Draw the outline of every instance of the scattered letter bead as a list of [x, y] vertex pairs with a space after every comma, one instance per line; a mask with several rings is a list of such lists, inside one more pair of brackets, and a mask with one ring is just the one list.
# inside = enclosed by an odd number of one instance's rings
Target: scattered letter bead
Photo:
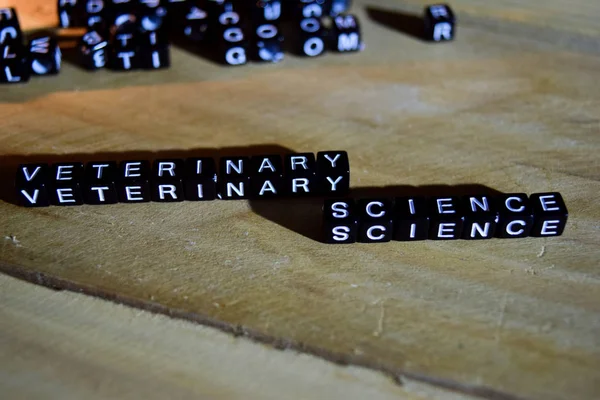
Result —
[[49, 36], [45, 36], [30, 40], [29, 46], [29, 60], [32, 74], [37, 75], [54, 75], [59, 73], [61, 66], [62, 55], [56, 39]]
[[49, 206], [48, 186], [49, 178], [49, 166], [46, 164], [25, 164], [18, 167], [16, 177], [15, 183], [17, 191], [17, 196], [21, 205], [28, 207], [44, 207]]
[[0, 45], [3, 45], [9, 42], [15, 42], [22, 43], [22, 33], [19, 22], [17, 14], [14, 8], [0, 8]]
[[350, 199], [328, 199], [324, 201], [323, 214], [323, 238], [325, 243], [338, 244], [354, 243], [357, 239], [357, 234], [358, 226], [355, 205], [354, 201]]
[[464, 218], [463, 225], [463, 239], [469, 240], [490, 239], [494, 236], [498, 214], [495, 203], [494, 198], [484, 195], [474, 195], [472, 196], [464, 196], [463, 201]]
[[85, 14], [85, 10], [82, 6], [82, 0], [58, 0], [58, 8], [59, 26], [62, 28], [66, 28], [81, 27], [85, 26], [86, 21]]
[[145, 32], [156, 32], [163, 29], [166, 21], [167, 13], [167, 9], [165, 0], [138, 0], [140, 7], [138, 14], [139, 25], [141, 30]]
[[534, 237], [540, 237], [559, 236], [563, 233], [568, 217], [568, 211], [560, 193], [537, 193], [530, 196], [534, 217], [534, 221], [530, 235]]
[[282, 160], [279, 155], [266, 155], [264, 156], [253, 156], [250, 161], [251, 196], [254, 198], [271, 198], [281, 196], [283, 187], [283, 169]]
[[82, 65], [86, 68], [92, 70], [100, 69], [106, 67], [107, 55], [106, 53], [108, 44], [107, 40], [96, 31], [88, 31], [82, 38], [79, 47], [80, 54]]
[[113, 204], [118, 202], [117, 192], [115, 183], [117, 178], [117, 166], [116, 162], [110, 162], [88, 162], [85, 168], [83, 190], [83, 197], [86, 204], [96, 205]]
[[390, 242], [393, 232], [393, 202], [389, 199], [363, 199], [358, 201], [358, 214], [359, 220], [358, 241], [366, 243]]
[[430, 239], [437, 240], [455, 240], [461, 237], [463, 221], [463, 214], [460, 197], [434, 197], [429, 200], [430, 216]]
[[249, 158], [247, 157], [225, 157], [220, 159], [220, 177], [219, 181], [220, 189], [220, 199], [227, 200], [248, 199], [250, 193], [249, 186], [250, 181]]
[[251, 21], [257, 21], [258, 23], [271, 22], [277, 22], [281, 20], [282, 14], [282, 0], [259, 0], [257, 1], [248, 2], [246, 11]]
[[321, 0], [301, 0], [294, 2], [297, 4], [291, 4], [293, 2], [290, 2], [290, 6], [292, 15], [290, 16], [296, 21], [307, 18], [315, 18], [319, 19], [326, 15], [325, 8], [326, 8], [325, 1]]
[[427, 39], [436, 42], [453, 40], [455, 33], [455, 18], [453, 12], [449, 6], [444, 4], [439, 4], [437, 5], [431, 5], [426, 7], [425, 12], [425, 34]]
[[107, 0], [107, 19], [109, 26], [119, 27], [125, 24], [137, 24], [138, 20], [137, 16], [138, 16], [139, 7], [138, 0]]
[[253, 47], [255, 53], [252, 57], [258, 61], [271, 62], [276, 63], [284, 59], [283, 46], [283, 36], [279, 33], [279, 28], [276, 24], [266, 23], [258, 26], [255, 30], [255, 35]]
[[303, 19], [299, 22], [300, 31], [295, 40], [296, 53], [302, 56], [315, 57], [324, 53], [325, 49], [325, 45], [323, 31], [321, 23], [318, 18], [311, 17]]
[[28, 81], [30, 77], [30, 67], [28, 63], [28, 59], [26, 50], [22, 44], [16, 41], [10, 41], [0, 46], [0, 83], [24, 83]]
[[395, 199], [395, 213], [394, 240], [401, 241], [409, 241], [426, 240], [429, 236], [429, 213], [427, 200], [423, 197], [404, 197]]
[[163, 31], [157, 32], [146, 32], [141, 35], [141, 46], [140, 50], [142, 55], [142, 67], [146, 69], [157, 69], [168, 68], [170, 65], [170, 49], [168, 39]]
[[[186, 3], [184, 10], [182, 10], [180, 17], [175, 17], [176, 19], [172, 25], [175, 29], [180, 29], [177, 33], [183, 34], [185, 37], [194, 42], [202, 41], [206, 36], [209, 25], [208, 21], [209, 21], [207, 12], [203, 9]], [[171, 20], [171, 12], [169, 15]], [[177, 27], [181, 26], [181, 28]]]
[[343, 13], [347, 12], [350, 9], [352, 1], [350, 0], [329, 0], [329, 5], [328, 14], [331, 16], [336, 16]]
[[106, 0], [83, 0], [82, 5], [84, 12], [85, 22], [85, 26], [91, 29], [96, 29], [105, 30], [108, 26], [108, 22], [106, 19], [107, 9], [106, 4]]
[[285, 185], [287, 195], [295, 196], [311, 195], [316, 192], [316, 163], [314, 153], [298, 153], [285, 155], [285, 161], [284, 161], [286, 170], [285, 175]]
[[150, 191], [149, 176], [150, 178], [150, 167], [148, 161], [122, 161], [119, 166], [117, 188], [120, 202], [127, 203], [134, 203], [149, 202], [151, 198]]
[[356, 17], [352, 15], [339, 15], [333, 18], [333, 25], [331, 38], [332, 40], [331, 46], [334, 51], [341, 52], [355, 52], [360, 51], [362, 47], [360, 29], [358, 21]]
[[186, 200], [193, 201], [207, 201], [214, 200], [217, 196], [217, 175], [216, 164], [213, 158], [190, 158], [185, 161], [185, 173], [184, 188]]
[[179, 202], [184, 200], [183, 184], [184, 168], [184, 160], [174, 159], [176, 160], [155, 160], [153, 165], [152, 176], [152, 186], [151, 190], [152, 194], [152, 200], [156, 202]]
[[83, 204], [82, 191], [81, 187], [84, 173], [84, 168], [82, 163], [58, 163], [52, 165], [50, 179], [51, 193], [50, 197], [53, 204], [59, 206], [73, 206]]
[[505, 194], [501, 195], [496, 198], [496, 203], [499, 213], [495, 236], [499, 238], [523, 238], [529, 236], [530, 231], [533, 224], [533, 215], [529, 200], [527, 195], [522, 193], [515, 193], [511, 194]]
[[320, 192], [325, 195], [341, 195], [346, 194], [349, 188], [350, 172], [349, 160], [346, 151], [326, 151], [317, 153], [317, 178]]
[[234, 66], [246, 64], [247, 62], [247, 43], [241, 26], [232, 26], [224, 28], [220, 33], [221, 35], [219, 42], [219, 56], [221, 61], [228, 65]]

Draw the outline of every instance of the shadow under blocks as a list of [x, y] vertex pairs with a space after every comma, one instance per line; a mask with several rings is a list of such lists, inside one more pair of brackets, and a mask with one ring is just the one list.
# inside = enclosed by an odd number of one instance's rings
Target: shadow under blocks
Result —
[[476, 184], [451, 185], [367, 187], [351, 189], [347, 197], [300, 198], [283, 201], [250, 201], [252, 210], [259, 215], [279, 225], [313, 240], [329, 244], [364, 243], [380, 243], [392, 241], [446, 240], [477, 240], [497, 238], [513, 239], [529, 237], [544, 237], [559, 236], [563, 233], [569, 214], [560, 193], [540, 193], [529, 195], [522, 193], [504, 194], [486, 186]]
[[371, 20], [379, 24], [417, 39], [424, 41], [426, 41], [425, 32], [425, 23], [423, 17], [398, 10], [389, 10], [371, 6], [366, 6], [366, 12]]
[[[309, 198], [288, 199], [283, 201], [250, 200], [250, 204], [253, 211], [259, 215], [279, 225], [313, 240], [325, 243], [329, 241], [324, 233], [323, 208], [325, 197], [313, 197]], [[495, 196], [501, 193], [486, 186], [476, 184], [456, 185], [458, 186], [438, 185], [432, 185], [416, 187], [410, 186], [364, 187], [350, 189], [347, 199], [392, 199], [402, 197], [429, 197], [440, 196], [451, 197], [464, 196], [476, 194], [481, 195]]]

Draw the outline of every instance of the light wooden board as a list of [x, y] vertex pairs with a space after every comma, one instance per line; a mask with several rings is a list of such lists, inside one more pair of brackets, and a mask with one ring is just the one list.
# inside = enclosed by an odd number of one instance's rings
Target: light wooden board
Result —
[[[545, 11], [560, 10], [551, 17], [505, 0], [482, 8], [469, 1], [457, 2], [459, 18], [464, 15], [456, 43], [432, 46], [368, 18], [365, 5], [380, 22], [400, 21], [398, 15], [381, 18], [386, 9], [417, 10], [422, 3], [357, 2], [355, 8], [363, 23], [368, 50], [358, 56], [329, 55], [318, 60], [289, 59], [282, 65], [225, 69], [181, 50], [173, 51], [174, 68], [166, 72], [120, 74], [105, 72], [90, 75], [69, 64], [58, 78], [36, 80], [24, 87], [0, 87], [0, 148], [5, 168], [23, 160], [124, 159], [135, 156], [191, 155], [200, 152], [261, 152], [264, 148], [300, 151], [345, 149], [350, 153], [353, 187], [412, 185], [431, 192], [493, 189], [518, 192], [562, 191], [571, 213], [566, 233], [562, 238], [504, 241], [328, 246], [312, 240], [319, 221], [319, 205], [313, 202], [230, 202], [130, 205], [29, 210], [0, 202], [1, 270], [41, 283], [77, 290], [159, 312], [216, 326], [260, 341], [310, 352], [340, 362], [351, 363], [489, 398], [597, 398], [600, 392], [600, 301], [598, 260], [600, 255], [599, 159], [600, 59], [596, 48], [598, 5], [594, 2], [554, 2]], [[43, 15], [34, 14], [30, 23], [39, 25]], [[577, 18], [582, 9], [589, 18]]]
[[0, 382], [3, 398], [18, 399], [189, 399], [193, 398], [214, 399], [366, 399], [466, 399], [470, 397], [404, 378], [401, 386], [381, 374], [364, 368], [339, 366], [315, 357], [290, 351], [281, 351], [241, 338], [234, 338], [218, 330], [110, 303], [79, 294], [53, 291], [0, 274]]

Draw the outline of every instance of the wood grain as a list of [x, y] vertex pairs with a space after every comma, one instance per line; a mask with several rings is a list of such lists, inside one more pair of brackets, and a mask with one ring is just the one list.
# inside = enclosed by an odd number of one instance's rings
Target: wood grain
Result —
[[353, 187], [411, 186], [420, 191], [498, 190], [526, 192], [561, 191], [570, 210], [570, 221], [562, 238], [506, 241], [329, 246], [314, 241], [320, 205], [311, 201], [279, 203], [239, 202], [127, 205], [30, 210], [0, 202], [0, 235], [7, 237], [0, 246], [0, 269], [34, 281], [81, 291], [213, 326], [280, 346], [311, 352], [337, 361], [372, 367], [394, 376], [409, 378], [489, 398], [597, 398], [600, 392], [600, 270], [600, 211], [596, 199], [600, 189], [599, 82], [600, 58], [586, 35], [598, 41], [594, 24], [572, 22], [584, 6], [586, 15], [600, 16], [595, 2], [577, 1], [580, 8], [555, 0], [545, 9], [566, 11], [536, 18], [523, 10], [536, 8], [502, 1], [475, 9], [478, 2], [457, 2], [466, 17], [456, 43], [430, 46], [411, 35], [402, 24], [421, 3], [357, 2], [355, 8], [363, 23], [368, 50], [357, 56], [328, 55], [318, 60], [287, 59], [283, 65], [225, 69], [177, 48], [173, 53], [174, 69], [155, 73], [87, 73], [67, 64], [59, 78], [35, 80], [25, 87], [0, 87], [0, 148], [5, 169], [23, 160], [123, 158], [142, 153], [157, 156], [211, 151], [258, 151], [266, 146], [301, 152], [343, 148], [350, 153]]
[[0, 275], [0, 385], [4, 397], [14, 399], [140, 399], [173, 399], [196, 398], [225, 399], [334, 399], [363, 398], [416, 400], [429, 399], [469, 399], [465, 396], [407, 379], [400, 385], [376, 372], [361, 368], [337, 366], [322, 359], [290, 351], [281, 351], [241, 338], [234, 338], [218, 330], [117, 305], [75, 293], [54, 291]]

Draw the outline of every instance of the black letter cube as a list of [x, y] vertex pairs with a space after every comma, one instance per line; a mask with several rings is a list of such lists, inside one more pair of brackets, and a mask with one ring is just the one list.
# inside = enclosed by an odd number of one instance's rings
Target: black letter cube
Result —
[[0, 8], [0, 45], [3, 45], [9, 42], [13, 42], [22, 43], [22, 32], [18, 18], [17, 14], [14, 8]]
[[394, 225], [394, 240], [401, 241], [415, 241], [428, 239], [429, 235], [429, 228], [430, 220], [427, 200], [423, 197], [402, 197], [395, 200]]
[[122, 161], [119, 165], [117, 188], [120, 202], [127, 203], [136, 203], [149, 202], [151, 199], [149, 177], [150, 179], [150, 166], [148, 161], [142, 161]]
[[320, 20], [317, 18], [312, 17], [310, 18], [306, 18], [294, 23], [295, 27], [299, 31], [294, 33], [293, 45], [294, 51], [297, 55], [309, 57], [316, 57], [322, 55], [326, 49], [324, 38], [324, 32]]
[[286, 194], [295, 197], [310, 195], [315, 194], [316, 190], [316, 164], [315, 155], [312, 153], [296, 153], [286, 155], [284, 159], [285, 169], [286, 167], [285, 178], [285, 188]]
[[560, 236], [563, 232], [568, 218], [568, 211], [560, 193], [537, 193], [530, 196], [534, 217], [534, 223], [530, 235], [536, 237]]
[[250, 181], [249, 157], [225, 157], [220, 159], [220, 174], [219, 178], [220, 192], [220, 198], [224, 200], [229, 200], [248, 199], [250, 192], [249, 187]]
[[0, 83], [24, 83], [28, 81], [30, 77], [30, 68], [28, 62], [27, 52], [24, 46], [20, 42], [12, 40], [0, 46]]
[[65, 28], [82, 27], [86, 25], [86, 12], [85, 7], [82, 0], [58, 0], [58, 9], [59, 25], [61, 28]]
[[52, 204], [59, 206], [73, 206], [83, 204], [82, 191], [82, 186], [84, 174], [84, 168], [82, 163], [77, 162], [75, 163], [58, 163], [52, 165], [50, 178], [51, 194], [50, 196]]
[[88, 31], [82, 38], [79, 44], [79, 57], [80, 55], [82, 65], [89, 70], [97, 70], [105, 67], [107, 62], [107, 53], [108, 41], [97, 31]]
[[43, 36], [31, 40], [29, 44], [29, 60], [32, 74], [37, 75], [54, 75], [59, 73], [61, 66], [62, 55], [56, 39], [49, 36]]
[[253, 52], [252, 56], [254, 60], [259, 61], [276, 63], [284, 59], [283, 44], [284, 37], [280, 33], [279, 28], [276, 24], [270, 23], [266, 23], [258, 26], [255, 30], [255, 36], [252, 45]]
[[498, 214], [494, 200], [491, 196], [482, 195], [464, 196], [463, 201], [464, 220], [463, 223], [463, 239], [469, 240], [490, 239], [494, 236]]
[[461, 199], [457, 197], [434, 197], [429, 200], [430, 216], [430, 239], [437, 240], [455, 240], [461, 237], [463, 222], [463, 213], [461, 205]]
[[323, 212], [323, 239], [325, 243], [338, 244], [354, 243], [357, 239], [357, 218], [354, 200], [350, 199], [328, 199], [324, 201]]
[[340, 15], [333, 18], [333, 25], [331, 33], [331, 47], [333, 51], [340, 52], [356, 52], [362, 50], [362, 43], [360, 29], [358, 19], [352, 15]]
[[217, 196], [217, 175], [216, 164], [213, 158], [191, 158], [186, 160], [186, 170], [184, 183], [185, 199], [191, 201], [206, 201], [215, 200]]
[[153, 165], [151, 190], [152, 194], [152, 200], [156, 202], [179, 202], [184, 200], [183, 184], [184, 170], [184, 160], [174, 159], [172, 160], [155, 160]]
[[283, 169], [282, 160], [279, 155], [266, 155], [264, 156], [253, 156], [250, 161], [251, 192], [252, 198], [272, 198], [281, 196], [283, 189]]
[[20, 204], [26, 207], [44, 207], [49, 206], [48, 186], [49, 178], [49, 166], [46, 164], [25, 164], [19, 166], [17, 170], [15, 184], [17, 192], [17, 196]]
[[85, 168], [85, 176], [83, 188], [83, 196], [86, 204], [97, 205], [114, 204], [118, 202], [118, 197], [116, 187], [117, 173], [118, 171], [116, 162], [107, 161], [105, 162], [88, 162]]
[[358, 235], [358, 242], [371, 243], [388, 242], [391, 240], [393, 232], [393, 202], [389, 199], [362, 199], [358, 201], [359, 230]]
[[504, 194], [497, 197], [496, 203], [499, 213], [495, 236], [499, 238], [523, 238], [529, 236], [533, 223], [533, 214], [528, 197], [525, 193], [514, 193], [512, 194]]
[[317, 177], [320, 193], [327, 195], [343, 195], [347, 193], [349, 188], [350, 174], [350, 169], [348, 155], [346, 151], [326, 151], [317, 153]]
[[453, 40], [455, 35], [455, 17], [450, 7], [444, 4], [440, 4], [436, 5], [430, 5], [425, 8], [425, 33], [426, 39], [436, 42], [447, 41]]

